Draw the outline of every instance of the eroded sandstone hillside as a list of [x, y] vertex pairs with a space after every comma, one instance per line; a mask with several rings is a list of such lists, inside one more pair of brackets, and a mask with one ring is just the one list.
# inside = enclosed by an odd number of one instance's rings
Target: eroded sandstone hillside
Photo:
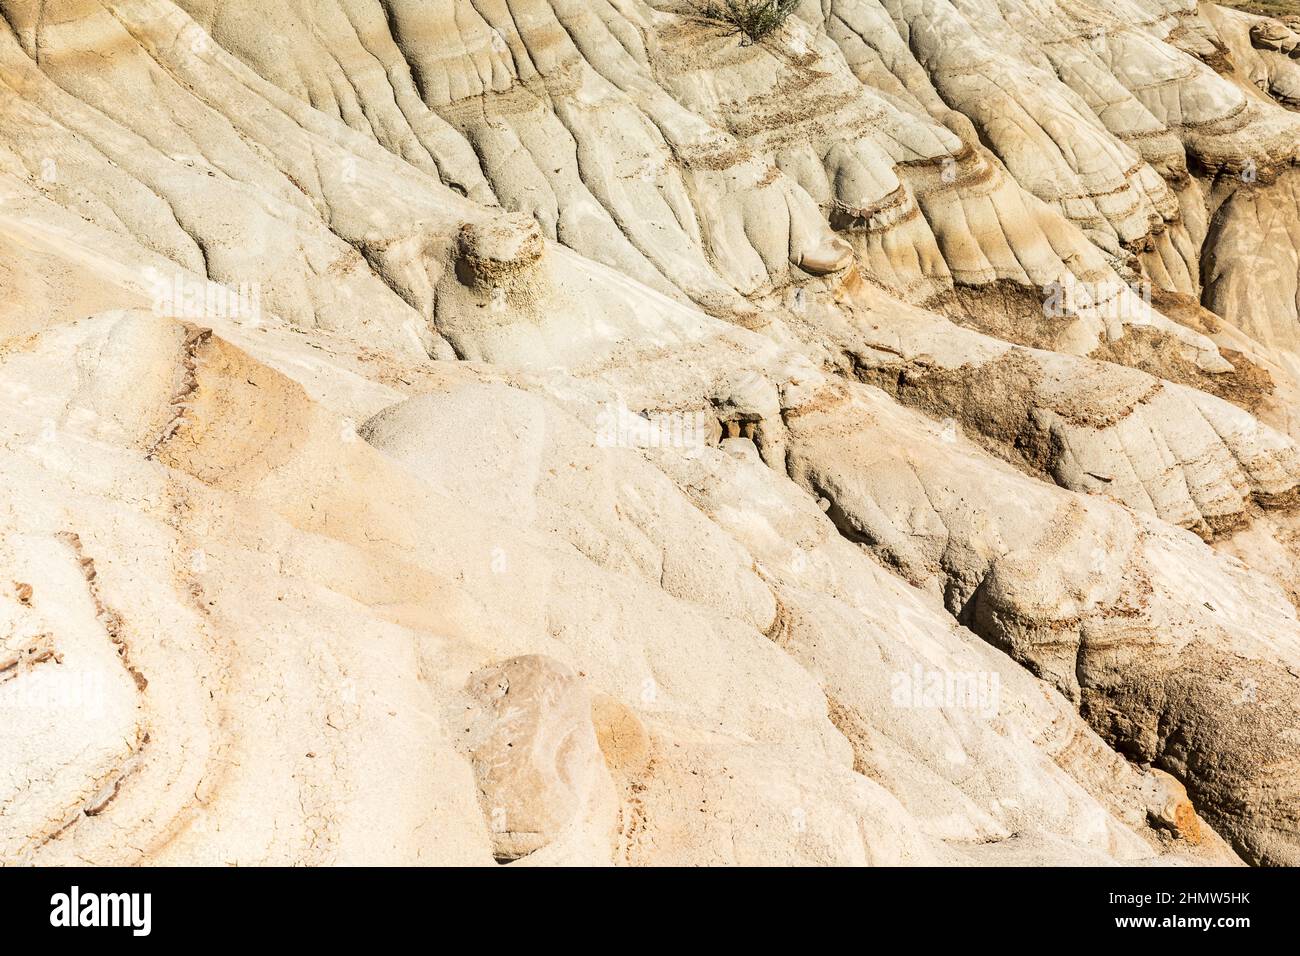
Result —
[[0, 0], [0, 860], [7, 863], [877, 864], [1300, 863], [1300, 25], [1189, 0], [809, 0], [758, 44], [677, 0]]

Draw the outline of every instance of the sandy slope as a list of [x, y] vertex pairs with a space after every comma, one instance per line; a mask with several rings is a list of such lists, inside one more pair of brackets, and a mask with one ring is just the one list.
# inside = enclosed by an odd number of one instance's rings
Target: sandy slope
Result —
[[1300, 241], [1296, 229], [1300, 35], [1283, 23], [1185, 0], [833, 0], [811, 3], [760, 45], [665, 0], [320, 0], [272, 4], [202, 0], [0, 0], [0, 857], [4, 862], [181, 863], [1300, 863], [1300, 454]]

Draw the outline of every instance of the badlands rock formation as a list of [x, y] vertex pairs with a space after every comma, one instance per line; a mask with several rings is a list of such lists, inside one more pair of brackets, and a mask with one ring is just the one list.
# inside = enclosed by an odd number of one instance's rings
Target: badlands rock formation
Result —
[[0, 861], [47, 864], [1300, 864], [1300, 27], [1192, 0], [806, 0], [775, 33], [753, 44], [683, 0], [0, 0]]

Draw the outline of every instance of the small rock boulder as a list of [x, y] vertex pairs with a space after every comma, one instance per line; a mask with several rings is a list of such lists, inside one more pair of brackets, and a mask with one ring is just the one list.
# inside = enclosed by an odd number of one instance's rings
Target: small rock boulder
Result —
[[1175, 836], [1194, 844], [1200, 844], [1202, 837], [1200, 821], [1183, 785], [1169, 773], [1153, 768], [1150, 772], [1154, 787], [1154, 795], [1148, 807], [1148, 817], [1153, 826], [1169, 831]]
[[581, 823], [609, 777], [592, 722], [592, 700], [582, 680], [565, 665], [541, 654], [510, 658], [472, 674], [467, 685], [470, 712], [465, 738], [480, 794], [480, 800], [491, 834], [495, 856], [501, 863], [523, 857], [557, 840], [570, 826]]

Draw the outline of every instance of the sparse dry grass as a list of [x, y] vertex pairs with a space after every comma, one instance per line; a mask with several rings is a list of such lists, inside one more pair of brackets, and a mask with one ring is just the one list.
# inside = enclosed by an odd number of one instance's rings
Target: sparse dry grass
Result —
[[700, 15], [705, 18], [732, 25], [751, 42], [758, 42], [779, 27], [799, 4], [800, 0], [707, 0], [698, 5]]

